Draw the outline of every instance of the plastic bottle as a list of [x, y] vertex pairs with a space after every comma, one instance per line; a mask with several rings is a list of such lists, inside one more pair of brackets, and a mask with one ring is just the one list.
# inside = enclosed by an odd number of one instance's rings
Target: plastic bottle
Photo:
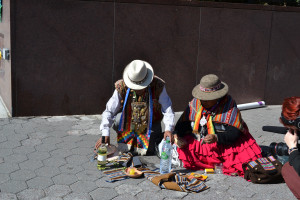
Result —
[[97, 164], [98, 171], [99, 170], [104, 170], [106, 167], [107, 152], [107, 148], [105, 142], [105, 137], [102, 137], [102, 143], [98, 149]]
[[169, 137], [167, 137], [164, 143], [163, 143], [161, 155], [160, 166], [160, 173], [163, 174], [170, 173], [171, 169], [172, 161], [172, 155], [171, 153], [172, 149], [172, 145], [171, 145]]

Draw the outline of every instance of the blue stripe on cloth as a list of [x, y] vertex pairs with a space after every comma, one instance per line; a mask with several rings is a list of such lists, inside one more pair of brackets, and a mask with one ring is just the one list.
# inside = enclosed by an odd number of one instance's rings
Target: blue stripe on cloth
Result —
[[124, 127], [124, 121], [125, 121], [124, 119], [125, 115], [124, 117], [125, 111], [124, 113], [126, 105], [130, 91], [130, 88], [128, 88], [126, 93], [125, 100], [124, 102], [122, 111], [119, 124], [118, 131], [123, 131]]

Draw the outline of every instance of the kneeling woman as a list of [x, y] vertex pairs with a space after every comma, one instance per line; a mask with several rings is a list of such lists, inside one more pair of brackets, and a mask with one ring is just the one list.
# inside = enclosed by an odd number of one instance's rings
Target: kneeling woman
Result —
[[175, 128], [174, 135], [175, 141], [178, 146], [179, 159], [183, 162], [185, 168], [196, 170], [208, 168], [213, 168], [216, 163], [223, 163], [223, 173], [229, 175], [235, 174], [240, 176], [244, 175], [242, 164], [256, 159], [261, 157], [261, 150], [255, 140], [251, 135], [246, 124], [243, 120], [234, 100], [228, 94], [228, 87], [226, 83], [220, 81], [216, 75], [210, 74], [203, 77], [198, 85], [192, 90], [193, 99], [178, 121]]

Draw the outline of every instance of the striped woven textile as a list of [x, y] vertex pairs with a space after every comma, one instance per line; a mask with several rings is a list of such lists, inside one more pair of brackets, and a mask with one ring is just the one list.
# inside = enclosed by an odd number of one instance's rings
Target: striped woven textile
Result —
[[[159, 173], [159, 169], [154, 169], [156, 170], [144, 171], [144, 176], [153, 183], [160, 187], [162, 189], [167, 189], [185, 192], [188, 192], [197, 193], [209, 188], [209, 187], [205, 185], [204, 181], [199, 180], [194, 178], [190, 180], [185, 176], [181, 174], [176, 173], [164, 174], [163, 175]], [[157, 184], [157, 180], [153, 179], [161, 179]], [[165, 179], [167, 175], [168, 179]]]
[[[103, 171], [103, 174], [107, 175], [109, 178], [110, 179], [106, 182], [113, 182], [126, 179], [128, 178], [124, 172], [124, 169], [127, 167], [120, 167], [118, 168], [110, 169]], [[124, 153], [121, 155], [119, 157], [116, 161], [116, 162], [120, 162], [124, 163], [129, 162], [132, 160], [133, 156], [129, 151], [128, 153]], [[133, 165], [133, 163], [130, 164]]]
[[[224, 97], [224, 98], [214, 113], [216, 113], [215, 114], [212, 119], [213, 122], [227, 124], [235, 127], [242, 131], [244, 131], [244, 122], [242, 118], [239, 110], [237, 107], [235, 102], [230, 95], [228, 95]], [[199, 99], [195, 98], [189, 103], [189, 108], [188, 113], [185, 114], [189, 116], [184, 117], [187, 118], [191, 121], [195, 121], [196, 116], [201, 106], [201, 103]]]
[[123, 180], [129, 178], [124, 172], [125, 167], [121, 167], [123, 168], [118, 168], [111, 170], [104, 171], [103, 174], [107, 175], [109, 178], [110, 179], [105, 181], [107, 182], [111, 182], [110, 183], [117, 181]]

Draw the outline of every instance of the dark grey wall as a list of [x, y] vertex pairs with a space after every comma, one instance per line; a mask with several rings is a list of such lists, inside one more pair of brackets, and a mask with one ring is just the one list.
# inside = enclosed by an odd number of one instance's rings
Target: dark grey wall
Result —
[[13, 72], [13, 116], [39, 115], [100, 114], [104, 109], [106, 103], [113, 91], [113, 83], [121, 78], [123, 69], [132, 59], [144, 59], [152, 65], [156, 74], [166, 81], [167, 90], [171, 98], [176, 111], [183, 110], [191, 98], [191, 90], [199, 82], [201, 77], [208, 73], [215, 73], [230, 86], [230, 94], [240, 103], [265, 100], [267, 104], [280, 104], [286, 96], [300, 95], [299, 82], [299, 41], [300, 28], [299, 24], [300, 8], [265, 7], [260, 5], [225, 4], [191, 1], [184, 2], [179, 0], [167, 1], [120, 1], [110, 1], [32, 0], [13, 1], [11, 12], [13, 16], [12, 29], [12, 49], [14, 53]]

